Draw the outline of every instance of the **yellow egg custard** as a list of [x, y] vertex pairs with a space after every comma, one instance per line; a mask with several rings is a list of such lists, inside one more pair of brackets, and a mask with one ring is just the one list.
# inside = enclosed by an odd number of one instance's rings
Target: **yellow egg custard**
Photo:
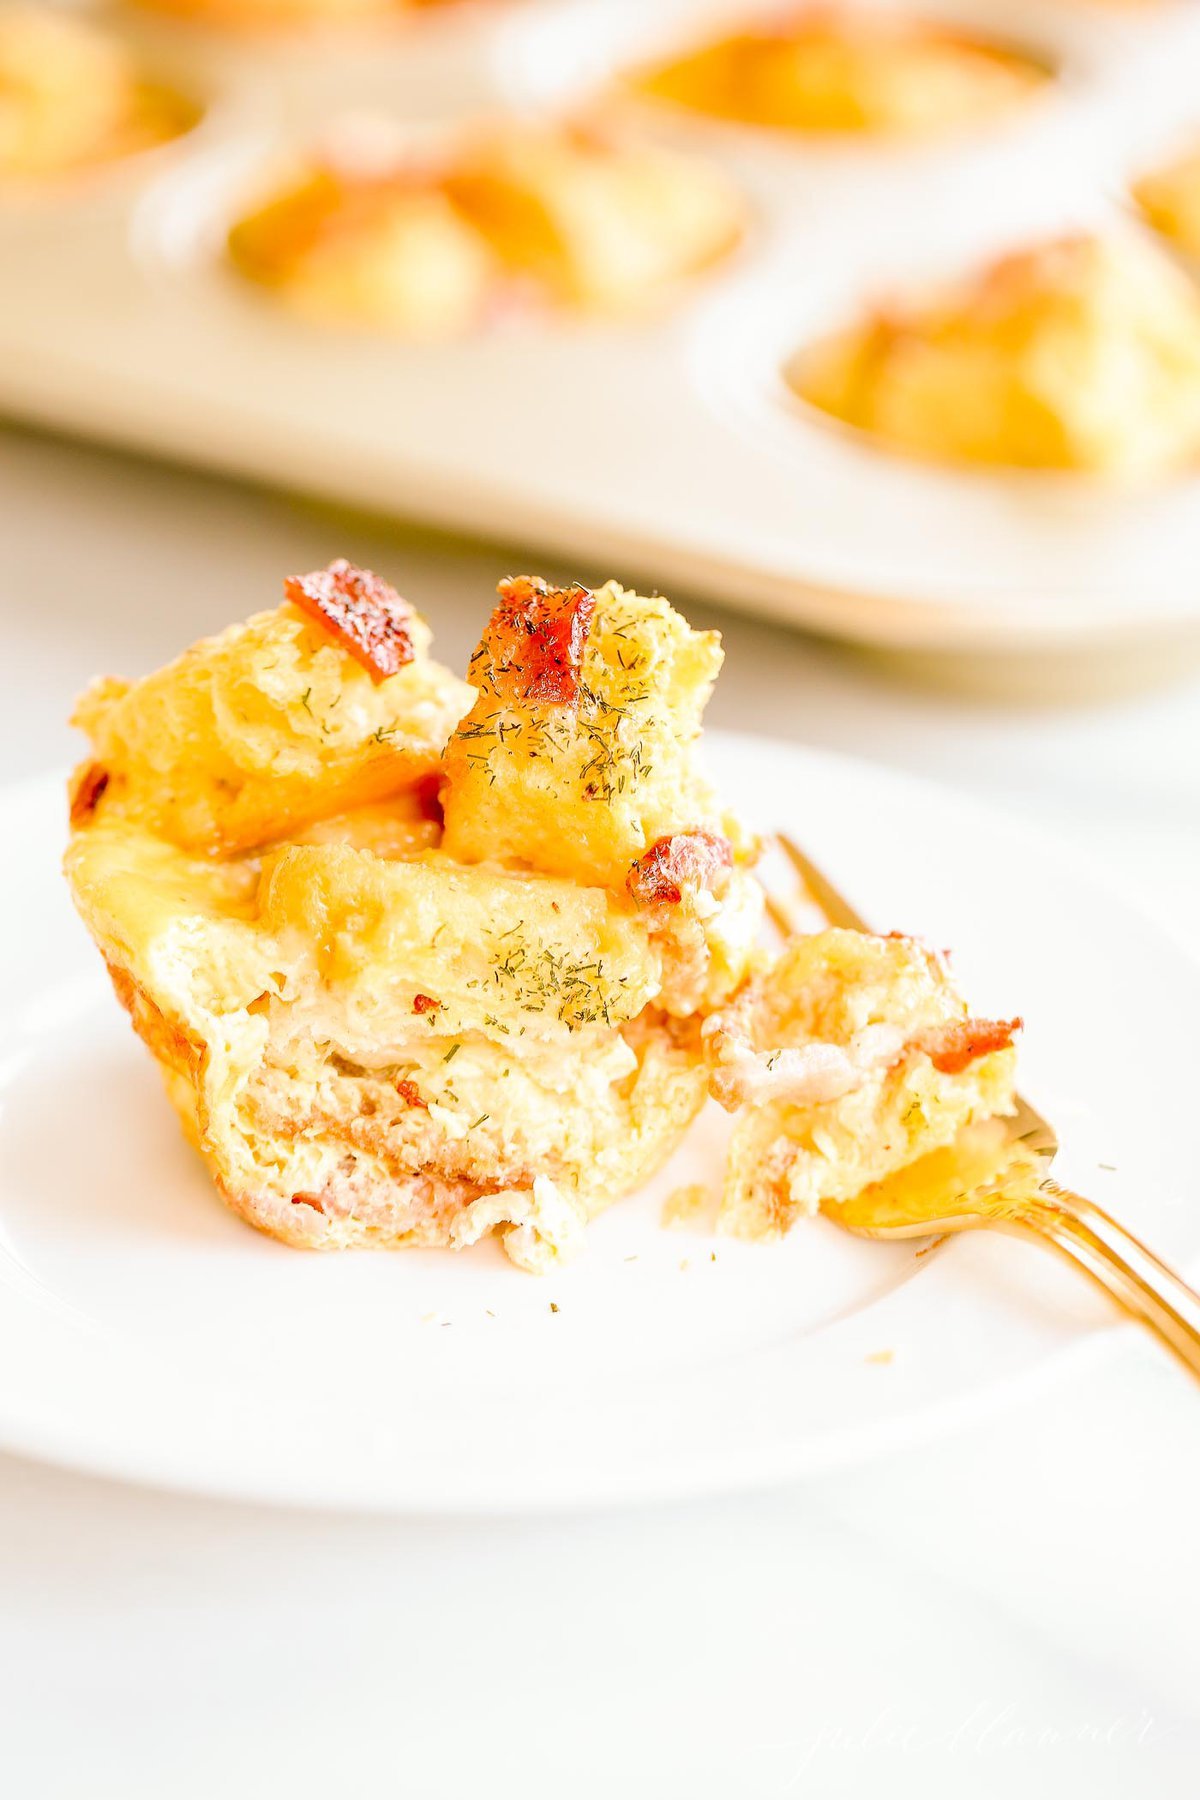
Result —
[[809, 403], [897, 449], [927, 458], [1142, 477], [1190, 464], [1200, 450], [1200, 294], [1175, 264], [1148, 245], [1077, 235], [1008, 256], [923, 303], [884, 306], [850, 329], [800, 350], [788, 368], [789, 383]]
[[117, 38], [65, 12], [17, 5], [0, 12], [0, 180], [36, 181], [67, 175], [163, 143], [194, 125], [199, 111], [191, 102], [148, 79], [133, 52]]

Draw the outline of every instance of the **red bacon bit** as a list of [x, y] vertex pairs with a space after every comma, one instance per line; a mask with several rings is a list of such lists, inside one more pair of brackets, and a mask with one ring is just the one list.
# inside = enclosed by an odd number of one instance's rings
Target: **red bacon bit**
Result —
[[444, 814], [440, 796], [443, 778], [439, 772], [433, 771], [419, 779], [414, 786], [414, 794], [421, 818], [441, 826], [444, 822]]
[[557, 589], [538, 577], [515, 577], [499, 583], [500, 604], [494, 610], [481, 651], [491, 659], [491, 680], [497, 695], [519, 701], [569, 705], [579, 700], [580, 669], [596, 602], [592, 592], [579, 584]]
[[322, 1200], [318, 1197], [298, 1192], [291, 1197], [291, 1204], [308, 1207], [323, 1215], [325, 1210]]
[[930, 1030], [913, 1040], [913, 1046], [928, 1055], [935, 1069], [947, 1075], [961, 1074], [975, 1059], [1009, 1047], [1016, 1032], [1023, 1028], [1023, 1020], [1019, 1017], [1004, 1021], [970, 1018]]
[[388, 583], [370, 571], [356, 567], [344, 559], [336, 559], [326, 569], [284, 580], [285, 598], [332, 634], [378, 683], [412, 661], [416, 653], [412, 633], [413, 609]]
[[76, 783], [70, 797], [69, 820], [72, 827], [76, 827], [86, 822], [93, 814], [110, 781], [109, 772], [99, 763], [93, 762], [85, 766]]
[[680, 904], [686, 887], [711, 887], [719, 871], [732, 866], [733, 856], [731, 843], [720, 835], [701, 829], [661, 838], [631, 866], [627, 876], [627, 889], [638, 905]]
[[424, 1014], [440, 1010], [441, 1003], [436, 999], [423, 993], [417, 993], [414, 998], [413, 1005], [414, 1012], [418, 1014]]
[[397, 1094], [410, 1107], [428, 1108], [428, 1104], [414, 1084], [406, 1079], [397, 1079], [394, 1084]]

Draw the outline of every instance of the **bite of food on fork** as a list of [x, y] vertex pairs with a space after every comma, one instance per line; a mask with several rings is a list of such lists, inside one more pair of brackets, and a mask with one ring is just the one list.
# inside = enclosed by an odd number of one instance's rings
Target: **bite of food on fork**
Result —
[[[1096, 1204], [1058, 1183], [1050, 1172], [1059, 1147], [1053, 1127], [1012, 1085], [1013, 1069], [1010, 1061], [1001, 1080], [1009, 1087], [1005, 1103], [979, 1108], [950, 1134], [846, 1194], [822, 1193], [818, 1205], [823, 1214], [854, 1234], [874, 1238], [929, 1238], [972, 1228], [991, 1227], [1033, 1239], [1054, 1248], [1160, 1339], [1194, 1375], [1200, 1376], [1200, 1295], [1130, 1232]], [[792, 839], [782, 835], [776, 840], [800, 881], [803, 897], [831, 923], [831, 936], [868, 934], [866, 923], [828, 877]], [[957, 1044], [978, 1046], [984, 1068], [993, 1056], [1012, 1056], [999, 1040], [1019, 1027], [1021, 1021], [961, 1021]], [[794, 900], [770, 894], [767, 905], [773, 923], [790, 941], [796, 916]], [[814, 939], [807, 933], [786, 944], [781, 961]]]

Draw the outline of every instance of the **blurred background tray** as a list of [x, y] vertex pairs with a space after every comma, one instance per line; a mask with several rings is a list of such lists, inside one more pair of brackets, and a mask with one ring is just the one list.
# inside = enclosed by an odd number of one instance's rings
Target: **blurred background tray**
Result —
[[660, 320], [632, 325], [517, 316], [454, 344], [416, 345], [304, 324], [237, 279], [219, 254], [230, 222], [270, 161], [350, 109], [386, 110], [420, 135], [502, 108], [577, 109], [621, 68], [708, 18], [760, 12], [753, 6], [526, 1], [400, 21], [373, 34], [288, 42], [225, 35], [114, 11], [166, 77], [201, 95], [207, 112], [192, 133], [51, 196], [0, 205], [0, 255], [9, 274], [0, 314], [0, 407], [17, 416], [443, 527], [542, 544], [590, 578], [616, 571], [894, 650], [997, 655], [1071, 651], [1157, 662], [1200, 644], [1200, 504], [1186, 476], [1131, 491], [1075, 475], [936, 468], [892, 455], [808, 409], [786, 389], [779, 369], [788, 352], [896, 283], [917, 281], [1068, 226], [1136, 230], [1122, 199], [1129, 173], [1194, 112], [1200, 21], [1188, 6], [945, 4], [920, 8], [1047, 54], [1061, 70], [1049, 93], [998, 126], [903, 147], [880, 140], [807, 144], [629, 99], [614, 106], [663, 140], [701, 146], [741, 179], [755, 219], [745, 247]]

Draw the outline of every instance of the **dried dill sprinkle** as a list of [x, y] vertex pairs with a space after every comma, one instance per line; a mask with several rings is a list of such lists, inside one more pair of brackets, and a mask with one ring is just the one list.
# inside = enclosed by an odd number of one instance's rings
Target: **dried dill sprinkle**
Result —
[[460, 1042], [455, 1041], [450, 1047], [443, 1058], [443, 1063], [449, 1063], [462, 1047]]
[[313, 716], [310, 701], [312, 690], [311, 684], [304, 692], [300, 698], [300, 705], [309, 713], [310, 717]]
[[[652, 704], [654, 697], [647, 679], [627, 682], [618, 700], [609, 699], [581, 679], [571, 708], [552, 705], [515, 717], [503, 706], [460, 725], [454, 735], [460, 743], [480, 746], [466, 751], [466, 761], [480, 771], [492, 785], [496, 781], [493, 752], [514, 749], [532, 761], [584, 757], [576, 776], [584, 799], [607, 802], [649, 777], [652, 766], [643, 762], [643, 746], [636, 733], [635, 711]], [[483, 692], [500, 699], [495, 677], [505, 675], [507, 662], [495, 667], [491, 655], [482, 655], [485, 666], [476, 671], [474, 658], [470, 672]], [[639, 648], [628, 654], [618, 648], [615, 659], [626, 677], [648, 670], [648, 659]], [[618, 626], [613, 635], [622, 636], [627, 628]]]
[[484, 1123], [490, 1118], [490, 1114], [486, 1112], [473, 1122], [469, 1129], [473, 1130]]
[[573, 962], [565, 951], [558, 951], [547, 945], [534, 955], [519, 939], [505, 946], [504, 955], [493, 964], [491, 975], [493, 985], [511, 994], [512, 1004], [522, 1012], [553, 1015], [570, 1029], [596, 1022], [612, 1023], [612, 1009], [616, 996], [615, 989], [626, 984], [621, 978], [606, 977], [602, 960]]

